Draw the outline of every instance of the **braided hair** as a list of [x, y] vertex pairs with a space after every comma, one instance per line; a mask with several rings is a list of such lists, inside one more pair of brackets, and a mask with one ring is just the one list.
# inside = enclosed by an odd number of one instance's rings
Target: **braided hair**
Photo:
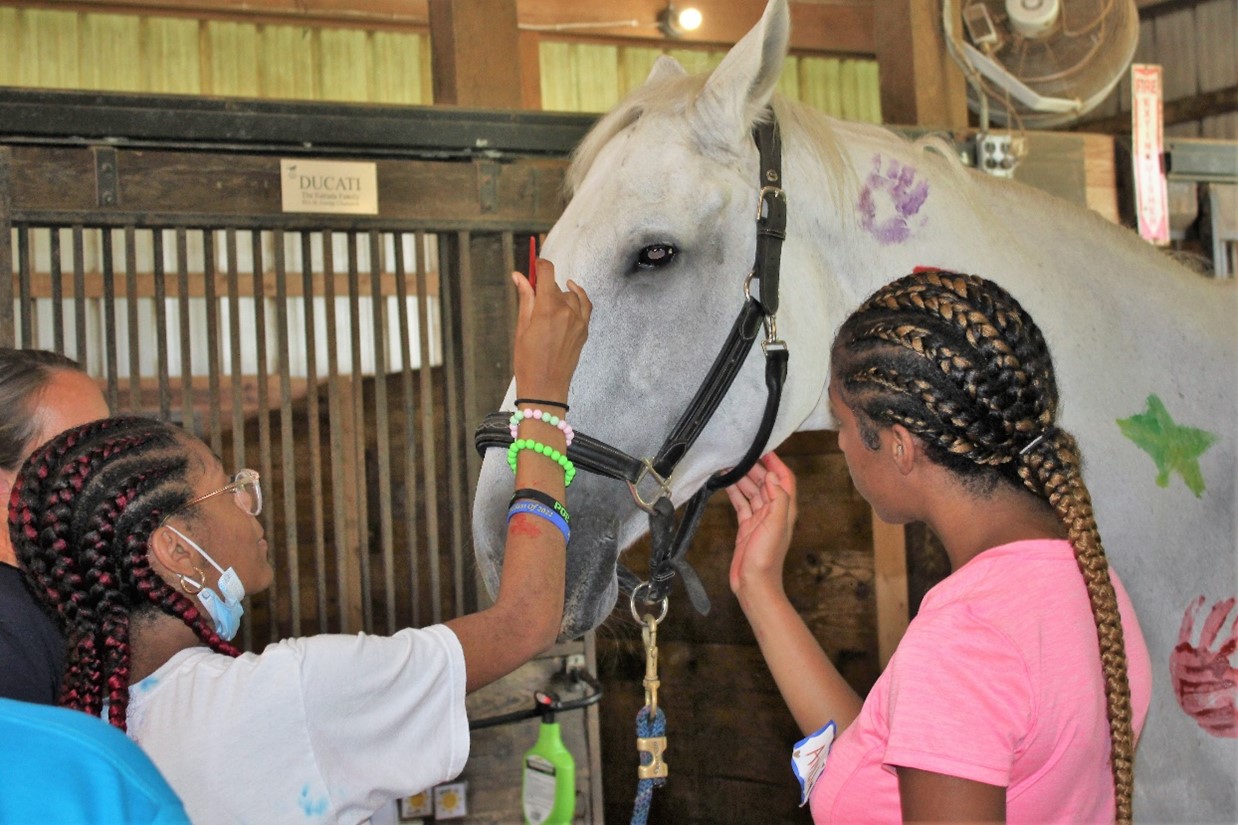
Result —
[[980, 277], [932, 270], [903, 277], [878, 290], [841, 326], [833, 345], [832, 366], [844, 402], [855, 415], [862, 439], [870, 449], [878, 448], [878, 428], [901, 424], [922, 441], [929, 459], [956, 473], [971, 490], [984, 493], [1003, 483], [1023, 486], [1051, 506], [1065, 527], [1086, 586], [1098, 635], [1111, 737], [1111, 756], [1118, 822], [1131, 822], [1134, 739], [1126, 656], [1118, 605], [1088, 492], [1081, 475], [1081, 458], [1075, 438], [1057, 427], [1058, 392], [1049, 351], [1039, 329], [1017, 301], [1002, 288]]
[[66, 664], [59, 704], [98, 716], [107, 708], [109, 723], [125, 731], [129, 696], [131, 627], [134, 616], [160, 611], [180, 618], [210, 649], [236, 657], [241, 652], [219, 636], [192, 600], [167, 583], [151, 565], [147, 546], [162, 517], [191, 501], [189, 435], [168, 423], [142, 418], [107, 418], [66, 431], [36, 451], [23, 466], [14, 483], [9, 509], [9, 529], [14, 548], [33, 592], [53, 615], [66, 639]]

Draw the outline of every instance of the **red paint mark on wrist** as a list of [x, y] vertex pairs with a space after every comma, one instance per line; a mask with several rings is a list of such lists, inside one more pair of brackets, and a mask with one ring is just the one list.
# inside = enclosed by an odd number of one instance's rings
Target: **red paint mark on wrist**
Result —
[[521, 536], [535, 538], [545, 535], [546, 531], [542, 527], [543, 522], [539, 519], [524, 513], [517, 513], [508, 523], [508, 537]]

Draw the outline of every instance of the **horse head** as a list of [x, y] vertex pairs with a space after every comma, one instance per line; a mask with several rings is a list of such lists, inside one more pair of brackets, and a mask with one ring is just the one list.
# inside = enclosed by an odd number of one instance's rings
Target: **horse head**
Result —
[[[546, 239], [541, 255], [555, 264], [559, 281], [571, 277], [587, 289], [595, 307], [589, 336], [571, 390], [569, 419], [574, 428], [636, 457], [653, 457], [688, 405], [718, 352], [745, 297], [744, 284], [753, 263], [759, 184], [753, 128], [769, 107], [789, 41], [786, 0], [777, 0], [707, 78], [691, 77], [670, 57], [659, 58], [644, 85], [599, 121], [578, 149], [569, 177], [570, 202]], [[647, 530], [646, 517], [623, 482], [581, 472], [567, 492], [573, 532], [568, 550], [566, 607], [561, 636], [572, 638], [600, 624], [614, 608], [618, 592], [617, 557]], [[738, 461], [752, 440], [766, 395], [759, 347], [753, 347], [721, 405], [668, 481], [676, 505], [697, 491], [711, 474]], [[484, 460], [474, 507], [474, 544], [484, 579], [492, 593], [498, 585], [505, 532], [505, 504], [511, 489], [510, 471], [499, 451], [491, 450]], [[823, 382], [801, 386], [790, 379], [771, 444], [784, 439], [820, 400]], [[793, 328], [801, 321], [793, 306], [778, 316], [779, 329]], [[511, 409], [515, 387], [510, 388], [503, 409]]]

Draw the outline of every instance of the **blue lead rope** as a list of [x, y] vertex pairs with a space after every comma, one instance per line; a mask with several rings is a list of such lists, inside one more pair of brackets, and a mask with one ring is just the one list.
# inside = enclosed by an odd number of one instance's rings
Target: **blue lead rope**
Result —
[[[654, 788], [663, 786], [667, 779], [663, 776], [656, 778], [641, 778], [638, 783], [631, 825], [646, 825]], [[649, 706], [645, 706], [638, 713], [636, 721], [636, 730], [638, 739], [646, 739], [665, 737], [666, 727], [665, 716], [661, 708], [657, 708], [650, 722]], [[655, 758], [661, 760], [660, 751], [655, 757], [655, 753], [647, 750], [640, 750], [640, 763], [643, 768], [653, 765]]]

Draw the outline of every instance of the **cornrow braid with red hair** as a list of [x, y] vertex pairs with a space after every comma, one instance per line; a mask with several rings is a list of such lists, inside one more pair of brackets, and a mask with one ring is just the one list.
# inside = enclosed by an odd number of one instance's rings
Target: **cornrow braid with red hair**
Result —
[[166, 582], [150, 564], [148, 544], [164, 513], [172, 512], [192, 499], [188, 435], [178, 428], [149, 418], [107, 418], [67, 431], [39, 449], [26, 462], [15, 480], [9, 508], [10, 532], [14, 547], [34, 593], [55, 617], [67, 640], [66, 665], [59, 704], [99, 716], [107, 704], [109, 722], [124, 731], [129, 696], [131, 623], [135, 615], [156, 610], [179, 617], [210, 649], [236, 657], [241, 651], [221, 638], [193, 601]]

